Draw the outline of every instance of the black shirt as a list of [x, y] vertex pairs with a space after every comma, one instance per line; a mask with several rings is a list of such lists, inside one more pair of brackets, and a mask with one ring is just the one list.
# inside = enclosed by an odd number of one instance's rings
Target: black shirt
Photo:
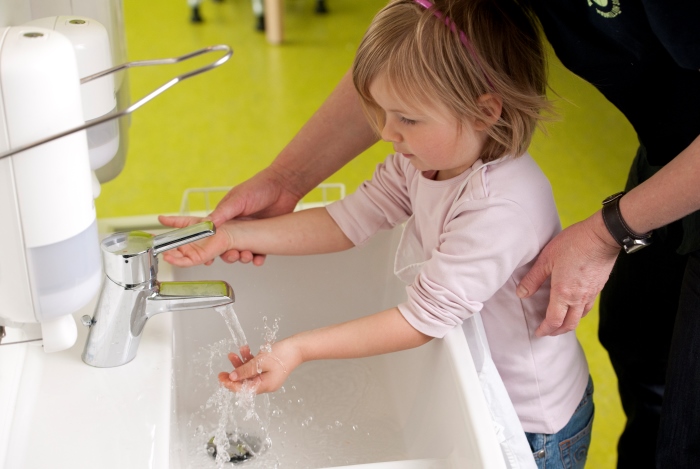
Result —
[[646, 149], [650, 164], [659, 166], [669, 162], [692, 142], [700, 133], [700, 0], [681, 1], [659, 0], [532, 0], [533, 7], [558, 58], [570, 70], [592, 84], [626, 116], [636, 131], [640, 142]]
[[[561, 62], [570, 70], [592, 84], [625, 115], [635, 129], [649, 165], [657, 168], [669, 162], [700, 135], [700, 0], [531, 0], [531, 5], [541, 23], [547, 38]], [[686, 237], [691, 236], [694, 240], [685, 239], [686, 251], [700, 248], [700, 236], [698, 232], [700, 213], [695, 212], [688, 221], [694, 228], [690, 234], [686, 228]]]

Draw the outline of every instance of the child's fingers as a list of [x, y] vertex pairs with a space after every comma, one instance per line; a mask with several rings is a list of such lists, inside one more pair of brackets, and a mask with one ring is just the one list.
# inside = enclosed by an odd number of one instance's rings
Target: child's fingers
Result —
[[191, 267], [197, 265], [198, 263], [194, 261], [189, 257], [180, 255], [181, 256], [163, 253], [163, 260], [170, 264], [180, 267]]
[[245, 344], [247, 345], [242, 346], [240, 349], [241, 356], [244, 363], [254, 358], [253, 354], [251, 353], [249, 345]]
[[228, 355], [229, 360], [235, 368], [242, 366], [244, 362], [239, 356], [232, 352], [231, 351]]
[[229, 377], [229, 373], [225, 372], [221, 372], [218, 376], [219, 381], [221, 385], [225, 387], [231, 391], [236, 392], [240, 391], [243, 387], [245, 383], [251, 383], [257, 394], [258, 393], [269, 392], [269, 390], [265, 389], [261, 386], [262, 382], [260, 376], [256, 376], [251, 380], [231, 381]]
[[174, 256], [168, 253], [169, 254], [163, 253], [163, 260], [168, 263], [180, 267], [190, 267], [194, 265], [194, 264], [189, 258], [181, 256]]
[[232, 381], [241, 381], [254, 378], [258, 376], [262, 370], [259, 371], [259, 367], [258, 364], [261, 359], [260, 357], [255, 357], [238, 367], [232, 372], [229, 375], [229, 379]]
[[217, 246], [213, 245], [207, 240], [201, 241], [181, 246], [179, 248], [167, 251], [163, 253], [163, 260], [171, 264], [182, 267], [188, 267], [203, 264], [210, 265], [215, 259]]
[[221, 385], [234, 392], [238, 392], [241, 388], [244, 382], [236, 382], [229, 380], [229, 372], [222, 372], [218, 374], [218, 379]]
[[165, 252], [164, 251], [164, 256], [166, 256], [174, 259], [176, 258], [180, 258], [185, 257], [180, 249], [173, 249]]

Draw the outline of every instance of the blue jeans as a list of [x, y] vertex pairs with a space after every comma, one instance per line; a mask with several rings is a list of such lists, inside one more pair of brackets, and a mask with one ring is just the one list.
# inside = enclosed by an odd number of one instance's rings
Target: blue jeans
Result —
[[594, 413], [593, 392], [593, 381], [589, 378], [588, 385], [580, 402], [570, 420], [564, 428], [555, 434], [526, 433], [538, 469], [584, 469], [590, 444]]

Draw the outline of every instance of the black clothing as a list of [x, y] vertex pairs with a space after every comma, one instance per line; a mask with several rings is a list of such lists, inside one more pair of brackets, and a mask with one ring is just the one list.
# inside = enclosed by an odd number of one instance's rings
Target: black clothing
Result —
[[[532, 5], [557, 56], [567, 68], [592, 84], [627, 117], [637, 133], [640, 143], [645, 148], [649, 167], [661, 167], [670, 161], [689, 145], [700, 133], [700, 0], [531, 0]], [[696, 212], [683, 219], [684, 235], [678, 251], [683, 254], [700, 249], [700, 213]], [[637, 176], [641, 183], [652, 174], [646, 174]]]
[[[599, 338], [608, 352], [618, 378], [620, 396], [628, 420], [618, 445], [618, 468], [700, 468], [700, 293], [700, 211], [655, 231], [653, 246], [631, 255], [621, 253], [601, 295]], [[628, 177], [628, 190], [646, 180], [676, 156], [700, 135], [700, 0], [530, 0], [531, 5], [558, 57], [566, 67], [592, 84], [627, 117], [637, 133], [640, 147]]]
[[700, 457], [700, 424], [697, 419], [700, 414], [700, 375], [697, 371], [700, 367], [700, 308], [700, 251], [696, 251], [688, 255], [679, 298], [679, 304], [669, 356], [669, 365], [658, 439], [657, 468], [697, 468]]

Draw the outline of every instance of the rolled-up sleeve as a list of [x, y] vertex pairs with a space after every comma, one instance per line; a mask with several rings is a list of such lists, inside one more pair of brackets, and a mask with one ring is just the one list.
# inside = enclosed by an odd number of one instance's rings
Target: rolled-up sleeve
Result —
[[484, 303], [509, 280], [515, 270], [536, 257], [539, 249], [537, 237], [531, 221], [517, 203], [506, 200], [483, 199], [478, 201], [472, 201], [456, 216], [448, 221], [439, 244], [428, 261], [424, 263], [413, 283], [407, 287], [408, 300], [398, 306], [402, 314], [410, 324], [420, 332], [433, 337], [441, 338], [450, 330], [481, 309]]

